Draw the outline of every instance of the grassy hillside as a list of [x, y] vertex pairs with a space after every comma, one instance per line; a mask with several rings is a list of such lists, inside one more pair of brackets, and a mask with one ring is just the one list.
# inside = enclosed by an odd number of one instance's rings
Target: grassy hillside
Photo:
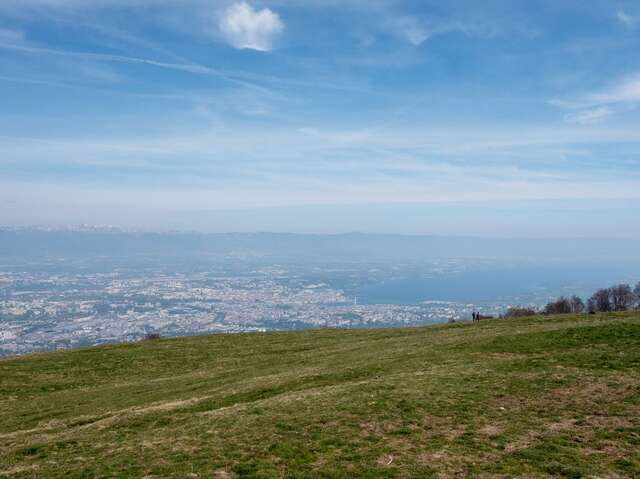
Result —
[[0, 477], [160, 477], [245, 478], [295, 477], [299, 478], [456, 477], [640, 477], [640, 313], [571, 317], [542, 317], [395, 330], [325, 330], [312, 332], [233, 335], [175, 339], [38, 355], [0, 361]]

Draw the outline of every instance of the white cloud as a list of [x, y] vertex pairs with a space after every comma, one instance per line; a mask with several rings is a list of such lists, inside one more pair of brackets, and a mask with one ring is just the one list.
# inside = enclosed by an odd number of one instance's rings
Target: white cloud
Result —
[[569, 123], [573, 123], [586, 125], [595, 124], [600, 122], [611, 116], [615, 113], [611, 108], [605, 107], [597, 108], [579, 111], [565, 115], [565, 121]]
[[623, 10], [619, 10], [616, 16], [618, 20], [626, 26], [629, 27], [633, 27], [637, 22], [637, 18], [632, 16], [628, 14], [624, 11]]
[[284, 24], [278, 14], [267, 8], [260, 10], [254, 10], [248, 3], [242, 2], [233, 5], [226, 10], [220, 22], [219, 28], [221, 33], [230, 44], [236, 48], [243, 49], [251, 49], [259, 51], [268, 51], [272, 50], [274, 41], [277, 36], [281, 34], [284, 29]]
[[413, 45], [418, 46], [425, 42], [432, 34], [414, 17], [410, 16], [403, 16], [391, 19], [388, 23], [388, 28], [396, 35]]

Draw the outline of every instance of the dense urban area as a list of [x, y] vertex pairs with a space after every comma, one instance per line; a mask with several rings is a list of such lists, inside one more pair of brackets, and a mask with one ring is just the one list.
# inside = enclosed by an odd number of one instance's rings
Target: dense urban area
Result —
[[[356, 295], [349, 295], [345, 290], [278, 266], [263, 267], [240, 273], [227, 271], [166, 272], [145, 270], [137, 272], [119, 268], [109, 271], [83, 271], [77, 268], [71, 271], [51, 266], [47, 268], [39, 266], [31, 271], [26, 268], [0, 271], [0, 355], [11, 355], [34, 351], [138, 340], [151, 335], [174, 336], [207, 333], [225, 333], [334, 327], [363, 327], [408, 326], [470, 318], [477, 305], [447, 301], [426, 301], [415, 304], [361, 304]], [[483, 311], [496, 314], [500, 311], [498, 305], [485, 305]]]

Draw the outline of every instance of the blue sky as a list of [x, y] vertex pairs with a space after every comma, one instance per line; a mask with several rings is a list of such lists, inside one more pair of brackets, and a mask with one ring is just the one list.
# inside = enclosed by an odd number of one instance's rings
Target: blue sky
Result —
[[244, 2], [217, 0], [1, 0], [0, 5], [0, 223], [9, 225], [90, 223], [147, 229], [183, 228], [207, 231], [254, 230], [325, 232], [355, 231], [508, 236], [620, 236], [640, 238], [640, 4], [636, 1], [512, 0], [508, 1], [284, 0]]

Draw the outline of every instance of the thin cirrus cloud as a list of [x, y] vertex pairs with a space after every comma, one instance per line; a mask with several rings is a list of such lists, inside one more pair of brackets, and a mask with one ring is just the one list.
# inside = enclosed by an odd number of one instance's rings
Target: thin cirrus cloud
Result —
[[[495, 36], [503, 30], [508, 31], [507, 27], [495, 25], [490, 22], [482, 22], [464, 17], [456, 18], [452, 16], [439, 18], [428, 18], [418, 15], [400, 15], [388, 14], [382, 25], [382, 30], [417, 48], [434, 37], [447, 34], [458, 33], [470, 37], [487, 38]], [[519, 36], [530, 37], [537, 35], [534, 29], [529, 30], [514, 26], [508, 27]]]
[[586, 125], [600, 123], [616, 113], [614, 110], [608, 107], [597, 107], [599, 108], [589, 109], [567, 114], [564, 118], [567, 123], [573, 123]]
[[616, 83], [607, 89], [587, 96], [586, 101], [595, 104], [626, 103], [636, 103], [640, 102], [640, 74], [636, 74], [627, 77]]
[[564, 116], [565, 122], [580, 124], [595, 124], [611, 118], [618, 114], [635, 108], [640, 102], [640, 74], [634, 74], [620, 79], [606, 88], [596, 91], [568, 100], [552, 100], [550, 104], [566, 109], [573, 110]]
[[265, 52], [272, 50], [276, 39], [280, 36], [286, 26], [278, 14], [267, 8], [258, 11], [244, 1], [231, 6], [224, 12], [219, 25], [220, 32], [229, 44], [238, 49], [248, 49]]
[[80, 52], [45, 48], [22, 44], [5, 43], [0, 38], [0, 49], [11, 50], [32, 54], [40, 54], [73, 58], [95, 60], [108, 62], [138, 64], [155, 67], [163, 69], [180, 71], [193, 74], [217, 77], [232, 83], [252, 89], [269, 93], [269, 91], [249, 81], [244, 80], [220, 71], [219, 70], [195, 63], [182, 63], [164, 62], [151, 59], [109, 54], [90, 52]]

